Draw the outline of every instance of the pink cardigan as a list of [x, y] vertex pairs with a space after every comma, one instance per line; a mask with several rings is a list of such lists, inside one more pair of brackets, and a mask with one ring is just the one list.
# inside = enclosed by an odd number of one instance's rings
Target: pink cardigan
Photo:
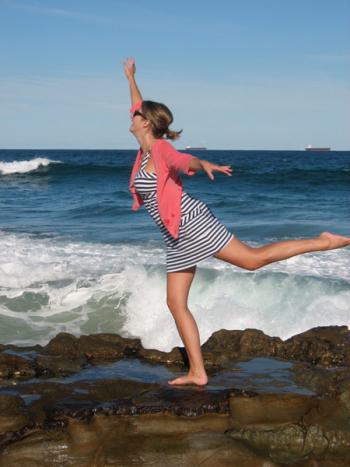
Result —
[[[195, 156], [179, 152], [168, 142], [164, 139], [156, 139], [151, 148], [151, 152], [157, 176], [157, 198], [160, 217], [163, 223], [171, 235], [176, 239], [178, 238], [181, 215], [182, 182], [179, 173], [182, 172], [188, 175], [194, 175], [197, 171], [189, 167], [190, 162]], [[139, 148], [132, 170], [129, 185], [134, 201], [132, 208], [134, 211], [138, 210], [143, 203], [141, 196], [136, 191], [133, 183], [135, 175], [139, 168], [143, 149]], [[129, 109], [131, 114], [141, 107], [142, 101], [140, 100]]]

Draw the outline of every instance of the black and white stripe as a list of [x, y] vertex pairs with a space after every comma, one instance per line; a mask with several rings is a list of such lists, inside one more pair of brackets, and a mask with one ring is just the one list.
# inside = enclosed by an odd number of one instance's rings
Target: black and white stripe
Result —
[[215, 216], [206, 204], [183, 191], [181, 202], [181, 219], [179, 229], [179, 235], [178, 239], [174, 239], [163, 224], [159, 214], [156, 196], [157, 175], [154, 173], [146, 172], [145, 169], [150, 153], [148, 152], [143, 157], [139, 171], [135, 174], [134, 185], [136, 190], [143, 199], [145, 207], [160, 229], [166, 244], [167, 273], [181, 270], [195, 265], [199, 262], [212, 256], [226, 245], [234, 236]]

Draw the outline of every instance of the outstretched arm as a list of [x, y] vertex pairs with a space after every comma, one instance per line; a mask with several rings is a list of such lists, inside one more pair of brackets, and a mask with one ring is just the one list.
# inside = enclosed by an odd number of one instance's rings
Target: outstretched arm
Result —
[[231, 166], [223, 166], [217, 165], [205, 160], [202, 160], [196, 157], [193, 157], [190, 161], [189, 168], [194, 170], [198, 170], [202, 169], [208, 176], [212, 181], [214, 180], [214, 176], [212, 174], [213, 171], [218, 171], [224, 173], [229, 176], [233, 175], [231, 174], [232, 171]]
[[124, 71], [127, 78], [129, 82], [131, 101], [132, 106], [134, 106], [138, 101], [142, 100], [142, 96], [139, 90], [135, 80], [136, 66], [135, 61], [132, 57], [128, 57], [124, 62]]
[[218, 171], [224, 173], [229, 176], [233, 175], [232, 174], [231, 166], [222, 166], [215, 164], [208, 161], [197, 158], [197, 157], [187, 153], [182, 153], [176, 150], [169, 142], [162, 140], [162, 152], [169, 167], [174, 168], [176, 171], [184, 173], [188, 175], [193, 175], [199, 170], [203, 170], [213, 182], [214, 177], [211, 172]]

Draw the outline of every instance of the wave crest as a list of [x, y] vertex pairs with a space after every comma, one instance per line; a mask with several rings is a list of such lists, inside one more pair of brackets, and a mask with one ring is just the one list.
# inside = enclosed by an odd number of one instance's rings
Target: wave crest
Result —
[[62, 163], [61, 161], [48, 159], [48, 158], [37, 157], [30, 160], [25, 160], [9, 162], [0, 162], [0, 174], [5, 175], [20, 173], [24, 173], [31, 172], [36, 170], [40, 167], [45, 167], [53, 163]]

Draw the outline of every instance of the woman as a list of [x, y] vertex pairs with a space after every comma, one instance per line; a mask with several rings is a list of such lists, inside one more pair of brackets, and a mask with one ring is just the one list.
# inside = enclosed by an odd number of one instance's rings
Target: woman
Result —
[[315, 238], [277, 242], [256, 248], [250, 247], [239, 240], [223, 226], [204, 203], [183, 191], [179, 172], [192, 175], [202, 169], [212, 181], [215, 170], [231, 176], [231, 166], [220, 166], [188, 154], [178, 152], [165, 138], [174, 140], [182, 133], [170, 130], [169, 126], [173, 120], [171, 112], [165, 105], [151, 101], [143, 101], [135, 80], [136, 67], [133, 58], [128, 58], [124, 63], [124, 71], [129, 83], [132, 103], [131, 112], [132, 123], [130, 130], [136, 138], [140, 146], [130, 178], [130, 189], [134, 199], [133, 210], [137, 210], [143, 204], [162, 232], [167, 247], [167, 304], [174, 318], [178, 331], [186, 349], [190, 365], [188, 374], [167, 382], [173, 385], [194, 384], [200, 386], [206, 385], [208, 381], [202, 358], [198, 328], [187, 304], [189, 292], [195, 273], [197, 263], [211, 256], [245, 269], [253, 271], [265, 265], [304, 253], [338, 248], [350, 245], [350, 238], [326, 232]]

